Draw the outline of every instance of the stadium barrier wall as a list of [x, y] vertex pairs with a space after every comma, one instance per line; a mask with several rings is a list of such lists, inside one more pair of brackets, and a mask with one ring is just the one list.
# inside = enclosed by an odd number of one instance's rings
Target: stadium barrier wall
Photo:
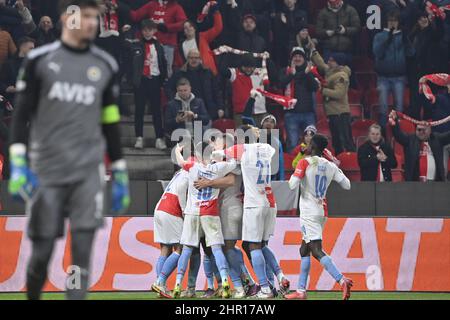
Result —
[[[380, 217], [384, 216], [403, 217], [450, 217], [450, 183], [419, 183], [415, 182], [389, 183], [353, 182], [351, 191], [344, 190], [334, 183], [330, 187], [327, 196], [330, 217]], [[131, 181], [131, 207], [125, 215], [132, 216], [152, 216], [155, 206], [159, 200], [166, 182], [154, 181]], [[279, 216], [293, 216], [298, 215], [298, 194], [289, 190], [287, 182], [273, 181], [273, 188], [277, 202]], [[24, 215], [24, 206], [12, 200], [7, 194], [7, 182], [1, 182], [0, 187], [0, 193], [1, 215]], [[105, 197], [105, 207], [109, 206], [109, 198]]]
[[[330, 218], [325, 226], [323, 248], [332, 258], [339, 269], [354, 280], [354, 289], [365, 291], [421, 291], [450, 292], [450, 219], [440, 218]], [[156, 277], [154, 268], [159, 254], [158, 245], [153, 242], [153, 217], [107, 217], [104, 226], [97, 234], [92, 259], [91, 291], [148, 291]], [[14, 292], [23, 291], [25, 287], [26, 264], [30, 253], [30, 242], [26, 236], [26, 217], [0, 217], [0, 292]], [[275, 235], [269, 243], [280, 261], [280, 265], [295, 288], [297, 283], [300, 266], [299, 248], [301, 237], [298, 218], [278, 218]], [[45, 291], [59, 291], [64, 289], [66, 274], [70, 261], [70, 239], [66, 237], [58, 240], [49, 268], [49, 279], [45, 287]], [[338, 290], [337, 284], [323, 269], [318, 262], [313, 259], [308, 289], [313, 290]], [[200, 270], [196, 289], [203, 289], [206, 284], [204, 272]], [[168, 281], [169, 289], [174, 285], [174, 274]]]

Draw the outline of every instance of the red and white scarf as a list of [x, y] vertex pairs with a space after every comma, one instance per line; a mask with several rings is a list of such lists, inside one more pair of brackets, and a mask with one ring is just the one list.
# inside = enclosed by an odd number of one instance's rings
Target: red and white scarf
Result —
[[425, 142], [421, 142], [421, 147], [419, 155], [419, 179], [421, 182], [425, 182], [429, 180], [433, 180], [435, 179], [436, 169], [434, 159], [429, 143]]
[[443, 73], [440, 73], [436, 74], [431, 74], [423, 76], [419, 81], [419, 93], [423, 93], [427, 99], [431, 101], [434, 105], [436, 99], [427, 82], [430, 82], [440, 86], [446, 86], [450, 85], [450, 75], [448, 74]]
[[[119, 19], [118, 14], [116, 10], [113, 9], [109, 11], [100, 15], [100, 33], [99, 37], [101, 38], [105, 38], [111, 36], [119, 36]], [[115, 7], [117, 6], [117, 0], [111, 0], [112, 5]]]
[[446, 18], [446, 14], [445, 11], [450, 11], [450, 5], [440, 6], [437, 5], [428, 1], [426, 3], [426, 11], [432, 15], [434, 19], [435, 18], [439, 18], [443, 20]]

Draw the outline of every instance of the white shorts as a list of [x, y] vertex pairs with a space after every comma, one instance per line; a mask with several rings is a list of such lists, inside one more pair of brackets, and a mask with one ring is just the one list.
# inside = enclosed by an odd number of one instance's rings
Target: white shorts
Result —
[[242, 206], [232, 206], [234, 207], [224, 208], [221, 212], [220, 217], [222, 229], [224, 240], [241, 240], [242, 236], [242, 230], [243, 210]]
[[315, 215], [317, 216], [308, 216], [304, 217], [300, 216], [300, 226], [302, 234], [303, 241], [307, 243], [314, 240], [322, 240], [322, 236], [323, 230], [327, 217], [323, 216]]
[[189, 215], [185, 215], [184, 220], [183, 229], [180, 242], [181, 244], [193, 247], [199, 247], [200, 240], [204, 235], [207, 247], [215, 245], [224, 245], [224, 239], [222, 233], [220, 218], [219, 216], [205, 216]]
[[243, 219], [242, 241], [252, 242], [259, 243], [257, 242], [268, 241], [270, 237], [274, 234], [276, 221], [276, 208], [264, 207], [256, 207], [252, 208], [244, 208]]
[[154, 216], [154, 240], [156, 243], [167, 244], [176, 244], [180, 243], [181, 236], [183, 227], [183, 218], [175, 216], [162, 211], [156, 210]]

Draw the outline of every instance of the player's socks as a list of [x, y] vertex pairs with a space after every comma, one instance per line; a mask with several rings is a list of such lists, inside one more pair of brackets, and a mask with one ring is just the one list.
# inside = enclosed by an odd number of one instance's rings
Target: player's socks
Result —
[[339, 271], [335, 265], [332, 261], [332, 260], [327, 254], [320, 259], [320, 262], [324, 267], [329, 274], [334, 278], [336, 282], [340, 282], [340, 281], [343, 277], [343, 276]]
[[206, 278], [207, 278], [207, 284], [209, 289], [214, 289], [214, 277], [213, 266], [215, 262], [211, 259], [211, 257], [205, 254], [204, 257], [203, 262], [203, 266]]
[[310, 256], [304, 256], [306, 257], [301, 257], [301, 270], [298, 282], [298, 289], [301, 290], [306, 290], [308, 276], [310, 271], [310, 265], [311, 261]]
[[270, 264], [266, 261], [266, 275], [267, 279], [270, 284], [270, 285], [274, 286], [275, 284], [274, 279], [275, 281], [274, 273], [272, 268]]
[[182, 253], [178, 261], [177, 267], [177, 271], [176, 284], [181, 284], [191, 256], [193, 249], [189, 247], [184, 246], [182, 252]]
[[167, 256], [164, 256], [160, 255], [157, 261], [156, 266], [156, 271], [157, 277], [159, 276], [165, 262], [167, 258]]
[[249, 286], [250, 285], [254, 285], [255, 283], [255, 282], [247, 268], [244, 262], [243, 254], [241, 250], [239, 248], [235, 247], [232, 249], [236, 252], [236, 256], [238, 260], [240, 265], [241, 273], [248, 281]]
[[258, 250], [251, 250], [252, 265], [258, 279], [259, 283], [262, 288], [268, 288], [268, 282], [266, 272], [266, 263], [261, 249], [256, 249]]
[[271, 269], [276, 276], [279, 283], [281, 282], [282, 277], [284, 277], [284, 275], [275, 256], [273, 252], [269, 247], [265, 246], [262, 249], [263, 254], [267, 264], [271, 267]]
[[170, 276], [177, 266], [178, 261], [181, 255], [176, 252], [173, 252], [166, 260], [163, 265], [158, 277], [157, 281], [159, 285], [165, 286], [166, 284], [167, 278]]
[[220, 272], [217, 266], [216, 261], [214, 255], [211, 255], [210, 258], [212, 265], [214, 276], [217, 282], [218, 286], [221, 286], [222, 280]]
[[239, 259], [238, 254], [232, 249], [226, 251], [226, 255], [230, 268], [230, 276], [232, 281], [235, 288], [242, 288], [242, 282], [240, 277], [241, 271]]
[[195, 288], [196, 286], [197, 279], [200, 266], [201, 262], [201, 258], [200, 251], [198, 250], [193, 251], [193, 252], [189, 261], [188, 282], [187, 286], [189, 287], [187, 288]]
[[229, 266], [221, 247], [220, 246], [218, 247], [214, 246], [213, 245], [212, 250], [216, 263], [217, 267], [219, 270], [221, 276], [222, 282], [227, 281], [228, 281]]

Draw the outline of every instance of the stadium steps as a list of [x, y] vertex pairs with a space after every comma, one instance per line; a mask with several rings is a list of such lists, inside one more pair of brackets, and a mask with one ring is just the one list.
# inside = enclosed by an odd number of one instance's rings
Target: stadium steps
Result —
[[154, 148], [156, 137], [151, 115], [145, 115], [144, 120], [144, 149], [139, 150], [134, 148], [136, 140], [134, 128], [134, 98], [132, 94], [122, 94], [122, 101], [128, 108], [131, 114], [130, 116], [121, 116], [120, 131], [121, 129], [121, 145], [124, 156], [127, 161], [129, 175], [131, 180], [171, 180], [175, 168], [170, 158], [170, 149], [163, 151]]

